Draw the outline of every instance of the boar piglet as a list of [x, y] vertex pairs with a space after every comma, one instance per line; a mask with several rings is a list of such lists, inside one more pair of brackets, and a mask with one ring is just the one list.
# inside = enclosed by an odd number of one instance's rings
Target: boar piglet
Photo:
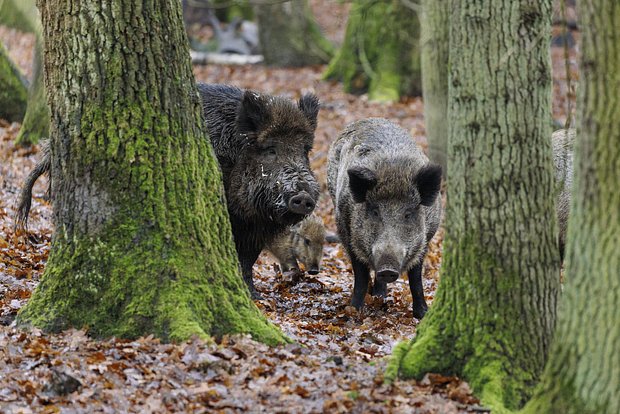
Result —
[[294, 225], [267, 245], [266, 249], [274, 255], [280, 264], [281, 270], [285, 272], [293, 270], [299, 270], [299, 263], [303, 264], [306, 271], [311, 275], [315, 275], [319, 273], [320, 269], [320, 265], [323, 255], [323, 244], [325, 240], [325, 230], [323, 220], [315, 214], [311, 214], [299, 223]]
[[302, 220], [314, 210], [319, 193], [318, 184], [310, 168], [308, 154], [312, 148], [319, 107], [318, 99], [312, 94], [304, 95], [296, 102], [283, 98], [248, 90], [244, 91], [233, 86], [197, 84], [202, 100], [204, 116], [210, 139], [222, 171], [227, 204], [235, 243], [243, 276], [254, 299], [260, 298], [253, 285], [252, 267], [262, 249], [277, 236]]
[[438, 196], [441, 182], [441, 167], [430, 162], [406, 131], [386, 119], [372, 118], [355, 122], [347, 126], [331, 147], [328, 162], [328, 188], [334, 204], [338, 234], [351, 260], [354, 274], [354, 286], [352, 303], [358, 310], [363, 307], [372, 269], [375, 274], [372, 295], [385, 296], [387, 292], [387, 283], [395, 281], [403, 272], [407, 272], [413, 300], [413, 315], [420, 320], [427, 310], [422, 283], [422, 266], [429, 242], [437, 230], [441, 216], [441, 200]]

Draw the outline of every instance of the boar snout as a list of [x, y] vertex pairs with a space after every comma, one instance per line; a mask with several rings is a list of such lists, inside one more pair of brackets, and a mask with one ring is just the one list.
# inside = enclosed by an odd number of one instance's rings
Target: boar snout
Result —
[[382, 268], [376, 272], [376, 280], [383, 283], [389, 283], [393, 282], [397, 280], [399, 276], [399, 272], [396, 270], [392, 268]]
[[318, 266], [314, 266], [307, 270], [308, 274], [313, 275], [317, 275], [319, 272]]
[[291, 197], [288, 203], [288, 208], [291, 212], [302, 215], [306, 215], [311, 213], [315, 207], [315, 202], [313, 198], [306, 192], [302, 192], [292, 197]]

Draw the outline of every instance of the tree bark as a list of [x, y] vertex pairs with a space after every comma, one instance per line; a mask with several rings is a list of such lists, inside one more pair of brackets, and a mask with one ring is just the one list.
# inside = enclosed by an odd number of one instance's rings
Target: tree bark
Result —
[[421, 80], [419, 42], [419, 25], [417, 13], [400, 0], [378, 1], [354, 0], [349, 14], [344, 43], [330, 63], [324, 76], [327, 79], [339, 80], [343, 82], [345, 91], [353, 93], [368, 93], [370, 99], [377, 101], [396, 101], [403, 95], [419, 95], [421, 91]]
[[582, 30], [582, 53], [580, 66], [583, 70], [578, 99], [579, 110], [577, 139], [575, 143], [575, 169], [567, 238], [566, 281], [558, 319], [558, 326], [549, 362], [537, 393], [526, 407], [524, 413], [579, 414], [620, 413], [620, 311], [618, 300], [620, 296], [620, 182], [620, 130], [617, 123], [620, 118], [619, 96], [620, 80], [617, 75], [620, 70], [620, 6], [616, 1], [605, 0], [598, 2], [581, 2], [579, 12]]
[[260, 46], [267, 65], [286, 67], [297, 67], [327, 63], [333, 54], [333, 45], [324, 37], [316, 23], [306, 0], [289, 0], [291, 1], [262, 4], [255, 6], [255, 12], [257, 19], [259, 32]]
[[420, 38], [420, 45], [422, 84], [424, 103], [424, 114], [426, 133], [428, 142], [429, 156], [432, 161], [442, 166], [444, 178], [448, 177], [447, 160], [448, 121], [447, 115], [448, 101], [449, 11], [449, 0], [423, 0], [420, 22], [421, 33]]
[[47, 138], [49, 134], [50, 114], [45, 95], [45, 89], [43, 77], [42, 57], [40, 31], [37, 37], [35, 48], [33, 81], [29, 88], [28, 93], [27, 109], [18, 135], [15, 140], [15, 144], [25, 146], [38, 143], [40, 139]]
[[526, 402], [540, 376], [548, 354], [556, 316], [556, 304], [560, 281], [560, 268], [554, 202], [554, 178], [549, 126], [551, 89], [550, 51], [548, 41], [551, 16], [551, 1], [532, 2], [528, 0], [476, 1], [452, 1], [450, 30], [449, 125], [448, 157], [450, 166], [441, 282], [433, 305], [420, 326], [415, 340], [396, 347], [387, 377], [421, 378], [427, 371], [459, 375], [467, 380], [485, 404], [497, 410], [519, 408]]
[[180, 2], [157, 0], [152, 2], [40, 0], [39, 5], [43, 21], [45, 76], [51, 113], [51, 164], [54, 234], [50, 256], [42, 280], [18, 320], [50, 330], [87, 326], [93, 335], [133, 337], [152, 333], [165, 340], [183, 340], [195, 334], [202, 337], [247, 331], [259, 340], [270, 343], [283, 342], [282, 334], [268, 323], [251, 301], [239, 271], [218, 165], [203, 128], [201, 109], [191, 69], [187, 41], [182, 23]]

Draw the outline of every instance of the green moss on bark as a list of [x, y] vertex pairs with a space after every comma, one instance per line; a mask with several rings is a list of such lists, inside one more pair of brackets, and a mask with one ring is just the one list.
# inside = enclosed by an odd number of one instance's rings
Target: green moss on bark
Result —
[[330, 63], [323, 78], [342, 81], [345, 91], [353, 93], [368, 93], [370, 99], [378, 101], [396, 101], [403, 95], [418, 95], [421, 91], [421, 78], [419, 48], [419, 22], [415, 12], [398, 0], [392, 0], [385, 2], [370, 2], [362, 1], [354, 1], [349, 16], [344, 43]]
[[[540, 355], [533, 357], [525, 349], [535, 350], [537, 345], [514, 339], [523, 336], [528, 329], [520, 320], [520, 311], [507, 304], [488, 304], [488, 298], [508, 297], [520, 289], [521, 281], [516, 269], [510, 269], [491, 255], [475, 247], [480, 236], [462, 238], [455, 249], [446, 246], [442, 274], [442, 282], [437, 292], [435, 302], [419, 327], [416, 337], [411, 341], [401, 343], [397, 346], [388, 368], [387, 376], [391, 381], [397, 377], [421, 379], [427, 372], [461, 376], [466, 379], [483, 402], [498, 412], [518, 409], [527, 400], [537, 379], [536, 370], [540, 370], [543, 360]], [[486, 279], [478, 275], [490, 275]], [[470, 268], [463, 267], [466, 262]], [[454, 293], [468, 291], [462, 294]]]
[[[62, 0], [41, 2], [45, 41], [55, 46], [46, 48], [46, 81], [51, 91], [49, 102], [53, 118], [51, 140], [51, 172], [55, 231], [50, 256], [42, 281], [18, 316], [19, 322], [55, 331], [73, 326], [88, 328], [93, 335], [131, 337], [153, 334], [166, 340], [184, 340], [192, 335], [207, 336], [243, 332], [269, 344], [282, 343], [287, 338], [264, 318], [250, 299], [248, 290], [241, 278], [225, 202], [220, 171], [203, 126], [200, 101], [194, 85], [186, 39], [181, 20], [180, 2], [158, 1], [141, 10], [117, 0], [105, 11], [97, 0], [73, 5], [71, 14]], [[146, 37], [136, 34], [133, 24], [151, 34]], [[84, 18], [94, 13], [102, 18], [94, 22]], [[61, 15], [68, 23], [62, 26], [56, 24]], [[137, 44], [141, 47], [125, 48], [124, 44]]]

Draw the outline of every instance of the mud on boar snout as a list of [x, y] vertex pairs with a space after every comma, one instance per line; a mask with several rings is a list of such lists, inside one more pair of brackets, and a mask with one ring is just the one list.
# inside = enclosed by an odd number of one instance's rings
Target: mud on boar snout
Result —
[[314, 209], [316, 204], [314, 200], [307, 192], [301, 192], [296, 195], [290, 198], [288, 204], [288, 208], [291, 212], [302, 215], [307, 215], [311, 213]]

